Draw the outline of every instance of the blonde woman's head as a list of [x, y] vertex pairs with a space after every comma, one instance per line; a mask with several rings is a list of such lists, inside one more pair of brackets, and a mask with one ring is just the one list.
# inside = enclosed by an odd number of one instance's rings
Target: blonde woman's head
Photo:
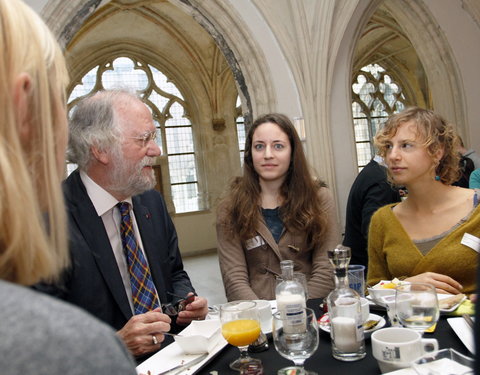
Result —
[[63, 162], [67, 138], [65, 107], [65, 88], [68, 82], [68, 76], [63, 55], [54, 37], [38, 15], [22, 2], [18, 0], [0, 0], [0, 99], [0, 189], [2, 197], [0, 201], [0, 278], [26, 285], [32, 284], [40, 280], [55, 278], [68, 263], [65, 228], [66, 221], [60, 184], [63, 174]]
[[[402, 124], [409, 122], [414, 123], [417, 141], [425, 147], [434, 164], [435, 173], [444, 184], [451, 184], [459, 178], [459, 158], [460, 156], [458, 152], [459, 138], [453, 125], [446, 122], [441, 116], [430, 110], [423, 109], [418, 107], [409, 107], [403, 111], [391, 116], [377, 134], [374, 139], [379, 155], [386, 159], [387, 150], [391, 140], [395, 135]], [[443, 156], [437, 161], [436, 157], [439, 153]], [[389, 173], [389, 181], [393, 181], [390, 175]]]

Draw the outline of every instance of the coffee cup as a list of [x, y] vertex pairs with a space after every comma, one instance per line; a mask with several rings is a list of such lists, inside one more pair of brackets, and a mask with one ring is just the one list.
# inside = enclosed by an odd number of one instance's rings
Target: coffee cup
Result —
[[262, 332], [271, 332], [272, 328], [272, 311], [270, 302], [266, 300], [255, 300], [260, 322]]
[[393, 371], [411, 366], [412, 362], [426, 353], [438, 350], [438, 341], [435, 339], [424, 339], [419, 332], [406, 328], [393, 327], [378, 330], [372, 333], [371, 339], [372, 345], [372, 353], [379, 365], [381, 372], [384, 373]]
[[358, 312], [358, 299], [351, 297], [342, 297], [337, 299], [335, 308], [333, 310], [335, 311], [330, 311], [329, 307], [329, 312], [334, 314], [332, 315], [346, 317], [356, 319]]
[[369, 303], [368, 299], [361, 297], [360, 300], [362, 316], [362, 323], [364, 323], [368, 320], [370, 313], [369, 307]]
[[[335, 316], [340, 316], [352, 318], [356, 319], [358, 313], [357, 306], [358, 301], [354, 298], [348, 297], [341, 297], [337, 302], [336, 309], [335, 307], [336, 312]], [[363, 324], [368, 320], [370, 312], [369, 311], [369, 303], [368, 299], [364, 298], [360, 298], [361, 316], [361, 323]]]

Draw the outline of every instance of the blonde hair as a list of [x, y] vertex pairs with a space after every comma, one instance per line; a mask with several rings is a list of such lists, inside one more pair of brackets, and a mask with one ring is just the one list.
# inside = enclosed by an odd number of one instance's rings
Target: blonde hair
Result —
[[[0, 63], [0, 264], [0, 278], [24, 285], [30, 285], [41, 280], [51, 281], [58, 277], [62, 269], [68, 265], [68, 252], [66, 236], [66, 218], [60, 183], [63, 173], [58, 164], [58, 154], [64, 151], [60, 136], [66, 132], [63, 121], [58, 121], [65, 107], [65, 88], [68, 82], [68, 75], [62, 53], [54, 37], [38, 15], [20, 0], [0, 0], [0, 49], [2, 56]], [[31, 90], [28, 97], [28, 118], [31, 126], [29, 139], [22, 141], [12, 93], [15, 81], [21, 73], [27, 73], [31, 79]]]
[[[415, 125], [418, 139], [427, 150], [428, 153], [434, 161], [434, 156], [438, 150], [443, 150], [443, 155], [435, 169], [436, 176], [439, 176], [441, 182], [448, 185], [458, 180], [460, 174], [459, 165], [460, 155], [458, 152], [459, 138], [453, 125], [446, 122], [441, 116], [430, 110], [423, 109], [418, 107], [409, 107], [403, 111], [391, 116], [377, 134], [374, 139], [379, 155], [385, 158], [390, 140], [394, 137], [400, 125], [411, 120]], [[389, 172], [389, 182], [393, 182]]]

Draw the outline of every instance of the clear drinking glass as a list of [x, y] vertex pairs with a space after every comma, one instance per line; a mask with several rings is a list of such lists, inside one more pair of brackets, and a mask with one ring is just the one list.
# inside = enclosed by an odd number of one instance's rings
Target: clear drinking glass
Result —
[[261, 332], [258, 312], [256, 306], [256, 302], [252, 301], [234, 301], [222, 305], [220, 309], [220, 319], [222, 326], [222, 334], [228, 343], [239, 348], [241, 354], [239, 358], [229, 364], [231, 369], [241, 372], [241, 368], [246, 365], [256, 363], [260, 365], [261, 361], [253, 358], [248, 355], [248, 346], [257, 340]]
[[435, 287], [433, 285], [424, 283], [410, 283], [397, 286], [395, 301], [396, 315], [404, 327], [413, 329], [423, 333], [427, 329], [432, 326], [438, 321], [439, 315], [439, 306]]
[[292, 323], [292, 317], [279, 311], [273, 315], [273, 328], [272, 332], [275, 348], [280, 355], [294, 362], [295, 366], [287, 367], [279, 370], [277, 374], [282, 375], [294, 374], [299, 375], [316, 375], [316, 373], [311, 371], [306, 371], [303, 367], [305, 360], [311, 356], [316, 350], [318, 346], [318, 329], [317, 320], [314, 311], [308, 307], [302, 310], [302, 315], [295, 317]]

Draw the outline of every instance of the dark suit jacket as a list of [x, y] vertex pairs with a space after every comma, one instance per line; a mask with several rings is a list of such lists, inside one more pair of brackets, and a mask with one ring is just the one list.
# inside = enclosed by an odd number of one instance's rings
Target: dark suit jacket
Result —
[[368, 255], [367, 244], [368, 230], [371, 217], [377, 209], [387, 204], [400, 201], [400, 196], [397, 190], [393, 188], [387, 181], [386, 168], [380, 165], [372, 159], [362, 170], [356, 178], [351, 188], [348, 199], [346, 210], [346, 216], [345, 235], [343, 244], [351, 248], [351, 259], [350, 264], [360, 264], [368, 267]]
[[[102, 219], [98, 216], [77, 170], [64, 181], [64, 194], [68, 210], [71, 262], [71, 267], [65, 274], [62, 285], [41, 285], [36, 288], [82, 307], [117, 330], [123, 327], [132, 315], [130, 307], [115, 257], [105, 230]], [[177, 234], [162, 197], [157, 191], [151, 190], [132, 198], [135, 215], [152, 276], [162, 303], [171, 302], [176, 299], [169, 292], [183, 297], [189, 292], [194, 290], [187, 274], [184, 270], [178, 246]]]

